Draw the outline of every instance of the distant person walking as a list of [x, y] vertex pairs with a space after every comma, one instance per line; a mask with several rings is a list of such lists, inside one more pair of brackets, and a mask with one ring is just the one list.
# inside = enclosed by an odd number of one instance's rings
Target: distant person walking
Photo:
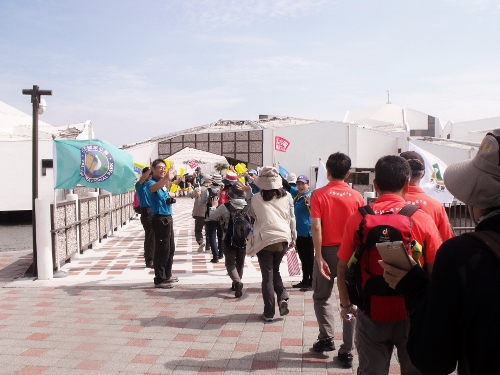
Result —
[[434, 221], [439, 231], [443, 241], [445, 241], [450, 238], [455, 237], [445, 209], [443, 205], [438, 201], [427, 195], [419, 185], [425, 174], [425, 162], [421, 155], [414, 151], [408, 151], [400, 154], [400, 156], [407, 160], [411, 169], [411, 176], [409, 189], [405, 196], [407, 203], [419, 206], [422, 210], [430, 215]]
[[292, 196], [282, 188], [281, 177], [275, 167], [264, 167], [254, 182], [262, 190], [253, 197], [249, 209], [250, 216], [255, 220], [252, 233], [247, 244], [247, 255], [252, 256], [257, 255], [262, 275], [262, 292], [264, 303], [264, 311], [262, 315], [263, 320], [270, 321], [274, 319], [276, 303], [275, 292], [277, 296], [280, 315], [283, 316], [289, 313], [288, 305], [289, 295], [283, 284], [280, 272], [280, 263], [288, 248], [294, 245], [296, 238], [295, 219]]
[[203, 199], [204, 196], [206, 199], [206, 193], [210, 183], [212, 177], [207, 174], [203, 174], [201, 182], [201, 186], [194, 188], [194, 190], [189, 191], [189, 196], [194, 199], [192, 215], [195, 221], [195, 229], [194, 227], [195, 238], [198, 244], [198, 252], [203, 252], [205, 247], [210, 248], [209, 238], [206, 229], [205, 232], [205, 237], [206, 241], [204, 241], [203, 233], [203, 229], [205, 225], [205, 217], [207, 208], [206, 203]]
[[211, 261], [213, 263], [217, 263], [224, 257], [223, 234], [222, 226], [220, 221], [209, 218], [209, 212], [212, 206], [212, 200], [216, 197], [217, 207], [220, 203], [220, 199], [222, 184], [222, 178], [220, 174], [213, 174], [212, 177], [211, 186], [207, 187], [206, 191], [202, 196], [202, 201], [207, 205], [205, 206], [206, 212], [205, 227], [208, 234], [211, 249], [213, 257]]

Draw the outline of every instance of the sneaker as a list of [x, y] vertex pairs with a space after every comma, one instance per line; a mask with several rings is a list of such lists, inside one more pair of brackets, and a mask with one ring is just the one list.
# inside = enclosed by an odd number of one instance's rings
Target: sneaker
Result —
[[217, 258], [213, 259], [211, 259], [210, 262], [214, 263], [218, 263], [219, 261], [219, 259]]
[[302, 287], [301, 286], [300, 291], [304, 292], [311, 291], [312, 289], [312, 285], [304, 285], [304, 287]]
[[172, 277], [174, 276], [171, 277], [164, 282], [170, 283], [177, 282], [180, 280], [176, 277]]
[[235, 296], [236, 298], [240, 298], [242, 295], [243, 283], [239, 282], [237, 282], [235, 288]]
[[330, 338], [323, 340], [319, 340], [315, 343], [313, 345], [313, 350], [317, 352], [331, 351], [335, 351], [335, 346], [332, 339]]
[[264, 313], [261, 315], [261, 319], [262, 319], [267, 322], [272, 322], [273, 320], [273, 318], [271, 317], [266, 317]]
[[288, 314], [289, 313], [288, 304], [288, 299], [284, 299], [279, 302], [279, 311], [281, 316], [284, 316]]
[[198, 252], [203, 252], [205, 245], [206, 244], [202, 243], [200, 245], [199, 243]]
[[302, 288], [306, 286], [306, 284], [302, 281], [300, 281], [300, 282], [296, 284], [292, 284], [292, 288]]
[[345, 368], [351, 368], [352, 366], [353, 359], [353, 355], [350, 353], [338, 353], [338, 360], [342, 363]]
[[150, 262], [146, 262], [146, 268], [154, 268], [153, 262], [152, 261]]
[[222, 255], [221, 253], [218, 257], [219, 259], [223, 259], [224, 257], [223, 253]]
[[155, 288], [169, 289], [174, 287], [172, 283], [164, 282], [163, 283], [157, 284], [155, 284]]
[[236, 291], [236, 282], [233, 281], [232, 283], [231, 290], [232, 291]]

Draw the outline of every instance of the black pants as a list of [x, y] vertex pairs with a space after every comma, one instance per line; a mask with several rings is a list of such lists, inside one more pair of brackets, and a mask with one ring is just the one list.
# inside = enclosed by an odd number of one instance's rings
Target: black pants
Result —
[[223, 235], [223, 231], [221, 223], [218, 221], [206, 221], [206, 229], [208, 232], [208, 236], [212, 253], [214, 259], [222, 258], [224, 254]]
[[315, 261], [314, 254], [314, 246], [312, 237], [304, 237], [298, 236], [296, 242], [296, 249], [302, 264], [302, 268], [303, 276], [302, 282], [312, 286], [312, 280], [314, 261]]
[[144, 249], [144, 256], [146, 265], [153, 262], [155, 249], [155, 238], [152, 226], [152, 222], [151, 209], [150, 207], [141, 208], [141, 217], [140, 219], [145, 232]]
[[172, 270], [173, 258], [175, 250], [174, 234], [173, 229], [173, 220], [171, 215], [163, 216], [165, 215], [155, 215], [152, 219], [153, 229], [155, 237], [155, 243], [154, 266], [155, 274], [154, 283], [159, 284], [169, 279], [172, 275]]

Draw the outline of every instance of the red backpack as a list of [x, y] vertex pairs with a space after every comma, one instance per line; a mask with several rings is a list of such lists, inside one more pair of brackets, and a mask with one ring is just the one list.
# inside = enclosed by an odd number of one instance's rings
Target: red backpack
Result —
[[397, 215], [391, 212], [377, 215], [369, 204], [358, 209], [363, 218], [356, 233], [354, 244], [356, 249], [348, 264], [345, 279], [351, 303], [356, 305], [374, 321], [381, 322], [393, 322], [403, 320], [408, 317], [404, 297], [390, 287], [383, 278], [383, 269], [378, 262], [381, 258], [376, 247], [376, 243], [396, 241], [402, 241], [412, 257], [412, 221], [411, 216], [420, 207], [412, 205], [408, 205], [401, 209]]

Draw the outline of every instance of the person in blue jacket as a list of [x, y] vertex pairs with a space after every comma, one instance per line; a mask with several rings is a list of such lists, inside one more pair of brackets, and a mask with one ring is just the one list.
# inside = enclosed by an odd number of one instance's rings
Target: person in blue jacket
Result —
[[302, 264], [303, 279], [298, 283], [291, 286], [294, 288], [300, 288], [301, 291], [308, 291], [312, 290], [312, 278], [314, 262], [314, 246], [312, 238], [312, 232], [311, 228], [312, 224], [310, 204], [311, 193], [309, 189], [309, 180], [307, 176], [299, 175], [296, 181], [297, 192], [293, 197], [296, 220], [297, 238], [296, 245], [296, 249]]

